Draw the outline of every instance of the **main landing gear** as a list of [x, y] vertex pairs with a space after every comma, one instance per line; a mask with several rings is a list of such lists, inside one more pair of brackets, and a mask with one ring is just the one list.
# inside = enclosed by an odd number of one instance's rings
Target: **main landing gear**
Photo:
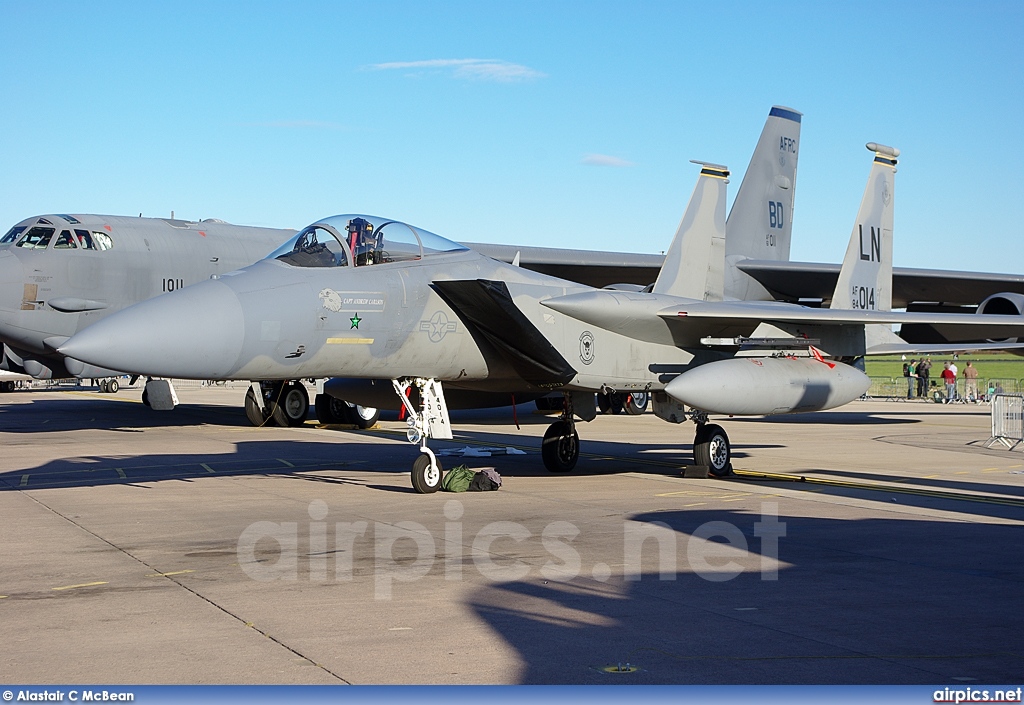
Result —
[[309, 399], [304, 385], [299, 381], [277, 382], [253, 382], [247, 391], [245, 401], [246, 416], [253, 425], [262, 426], [272, 421], [279, 426], [300, 426], [305, 422], [309, 408]]
[[[418, 493], [434, 493], [440, 488], [443, 469], [440, 463], [427, 445], [428, 438], [447, 440], [453, 439], [449, 416], [441, 384], [438, 380], [423, 378], [392, 380], [395, 390], [402, 402], [408, 415], [409, 428], [407, 432], [409, 442], [420, 444], [420, 454], [413, 463], [411, 473], [412, 486]], [[413, 387], [417, 388], [421, 402], [419, 411], [414, 407], [408, 396], [409, 390]]]
[[705, 412], [694, 410], [690, 412], [690, 417], [697, 425], [693, 446], [693, 453], [695, 464], [709, 467], [709, 474], [715, 477], [725, 477], [732, 473], [731, 458], [731, 444], [725, 431], [720, 425], [708, 423], [708, 417]]
[[572, 395], [567, 393], [564, 397], [562, 414], [559, 419], [548, 428], [543, 437], [541, 453], [545, 467], [551, 472], [568, 472], [574, 468], [579, 458], [579, 437], [575, 427]]
[[323, 424], [352, 424], [361, 429], [370, 428], [376, 424], [379, 418], [379, 410], [374, 408], [361, 406], [322, 393], [315, 396], [315, 409], [318, 420]]

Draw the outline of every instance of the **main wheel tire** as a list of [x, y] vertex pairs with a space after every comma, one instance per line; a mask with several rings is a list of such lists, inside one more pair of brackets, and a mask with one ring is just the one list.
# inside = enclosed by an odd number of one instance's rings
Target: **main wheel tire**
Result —
[[731, 445], [724, 429], [716, 424], [705, 424], [698, 427], [694, 442], [693, 451], [695, 464], [708, 466], [710, 475], [717, 477], [724, 477], [730, 474], [732, 470], [731, 461]]
[[11, 381], [4, 381], [0, 387], [0, 391], [7, 393], [13, 392], [15, 389], [15, 382]]
[[323, 424], [336, 424], [351, 423], [349, 416], [349, 411], [351, 407], [344, 401], [333, 397], [327, 394], [318, 394], [315, 398], [315, 409], [318, 421]]
[[373, 427], [379, 419], [380, 413], [379, 409], [357, 405], [354, 405], [349, 408], [349, 413], [354, 424], [361, 429], [367, 429]]
[[108, 381], [105, 379], [99, 381], [99, 389], [100, 393], [108, 393]]
[[283, 427], [303, 425], [308, 414], [309, 403], [308, 395], [302, 383], [286, 383], [280, 393], [273, 398], [269, 404], [270, 414], [278, 425]]
[[245, 412], [248, 419], [252, 425], [259, 427], [264, 425], [267, 419], [267, 406], [261, 409], [259, 405], [254, 391], [251, 386], [247, 391], [245, 399]]
[[119, 384], [116, 379], [112, 379], [108, 381], [107, 389], [108, 393], [112, 393], [113, 394], [119, 392]]
[[551, 472], [567, 472], [572, 470], [576, 465], [579, 455], [579, 440], [578, 433], [574, 430], [569, 434], [569, 424], [564, 421], [557, 421], [550, 426], [544, 435], [542, 443], [542, 457], [545, 467]]
[[626, 395], [624, 408], [627, 414], [632, 415], [639, 415], [645, 412], [649, 403], [649, 393], [645, 392], [634, 392]]
[[141, 398], [142, 403], [147, 407], [151, 406], [149, 401], [147, 389], [143, 389], [142, 393]]
[[440, 488], [443, 469], [439, 461], [435, 461], [437, 466], [432, 466], [430, 456], [425, 453], [421, 453], [414, 461], [412, 466], [411, 475], [412, 486], [416, 492], [424, 494], [436, 492]]
[[610, 394], [597, 393], [597, 406], [600, 413], [605, 414], [609, 413], [611, 407]]

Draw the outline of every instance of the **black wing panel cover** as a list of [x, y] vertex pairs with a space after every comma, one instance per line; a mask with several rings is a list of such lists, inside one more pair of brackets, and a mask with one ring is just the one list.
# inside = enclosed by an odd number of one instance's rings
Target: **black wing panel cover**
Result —
[[495, 348], [524, 380], [535, 386], [548, 388], [564, 385], [577, 373], [514, 303], [505, 282], [480, 279], [476, 280], [436, 281], [430, 286], [446, 302], [473, 333], [482, 337]]

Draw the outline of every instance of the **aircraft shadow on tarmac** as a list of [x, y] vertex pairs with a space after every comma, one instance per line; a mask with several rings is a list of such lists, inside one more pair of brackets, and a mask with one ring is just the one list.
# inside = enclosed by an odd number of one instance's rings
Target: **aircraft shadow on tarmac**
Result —
[[[778, 539], [779, 572], [775, 581], [761, 579], [759, 557], [763, 545], [754, 525], [763, 518], [753, 511], [658, 511], [631, 517], [638, 522], [664, 522], [676, 540], [676, 560], [667, 566], [653, 537], [643, 543], [644, 571], [638, 581], [603, 580], [607, 566], [581, 550], [579, 576], [569, 581], [544, 578], [537, 567], [519, 581], [487, 584], [469, 598], [470, 607], [518, 653], [524, 665], [521, 684], [960, 684], [966, 679], [1005, 684], [1019, 679], [1024, 650], [1024, 633], [1019, 628], [1019, 586], [1024, 579], [1018, 526], [902, 519], [837, 519], [782, 515], [786, 534]], [[704, 522], [725, 522], [739, 529], [752, 555], [743, 574], [718, 582], [700, 577], [690, 556], [691, 536]], [[604, 667], [637, 666], [636, 672], [607, 673]], [[724, 566], [730, 556], [710, 558], [711, 565]], [[566, 564], [553, 556], [554, 566]]]
[[921, 419], [908, 418], [896, 411], [890, 412], [827, 411], [829, 412], [813, 412], [757, 417], [738, 417], [730, 418], [729, 422], [761, 423], [804, 424], [843, 425], [854, 424], [863, 425], [912, 424], [921, 423]]
[[0, 402], [15, 401], [19, 403], [0, 403], [0, 427], [4, 432], [19, 433], [59, 432], [63, 431], [96, 429], [129, 431], [141, 428], [192, 426], [205, 423], [226, 426], [249, 426], [240, 404], [245, 396], [239, 396], [239, 408], [217, 405], [182, 404], [170, 412], [154, 411], [141, 404], [126, 400], [100, 399], [69, 394], [66, 398], [32, 398], [26, 402], [24, 397], [13, 399], [9, 396], [0, 397]]
[[[382, 443], [382, 436], [393, 441], [401, 436], [397, 433], [324, 430], [330, 441], [272, 439], [235, 442], [234, 453], [119, 454], [70, 457], [52, 460], [37, 467], [12, 469], [0, 473], [0, 491], [8, 490], [146, 483], [217, 476], [252, 475], [292, 476], [307, 481], [363, 485], [375, 489], [414, 493], [413, 488], [404, 482], [400, 485], [367, 484], [365, 480], [339, 478], [327, 473], [342, 470], [379, 473], [384, 477], [407, 473], [418, 449], [407, 443]], [[580, 477], [632, 472], [677, 476], [681, 466], [692, 461], [690, 444], [644, 444], [639, 453], [629, 444], [588, 441], [574, 475]], [[539, 439], [533, 436], [456, 431], [454, 440], [431, 443], [434, 451], [458, 450], [468, 447], [504, 448], [512, 446], [528, 449], [524, 455], [495, 455], [487, 457], [440, 456], [444, 468], [465, 464], [471, 467], [494, 466], [505, 477], [555, 477], [544, 468], [539, 454]], [[737, 447], [733, 457], [742, 457], [763, 446], [746, 445]]]

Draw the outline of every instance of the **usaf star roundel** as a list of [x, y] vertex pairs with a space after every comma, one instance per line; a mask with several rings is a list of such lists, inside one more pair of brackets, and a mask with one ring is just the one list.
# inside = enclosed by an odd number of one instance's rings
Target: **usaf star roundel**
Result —
[[580, 337], [580, 359], [583, 364], [589, 365], [594, 359], [594, 335], [589, 331], [584, 331]]

